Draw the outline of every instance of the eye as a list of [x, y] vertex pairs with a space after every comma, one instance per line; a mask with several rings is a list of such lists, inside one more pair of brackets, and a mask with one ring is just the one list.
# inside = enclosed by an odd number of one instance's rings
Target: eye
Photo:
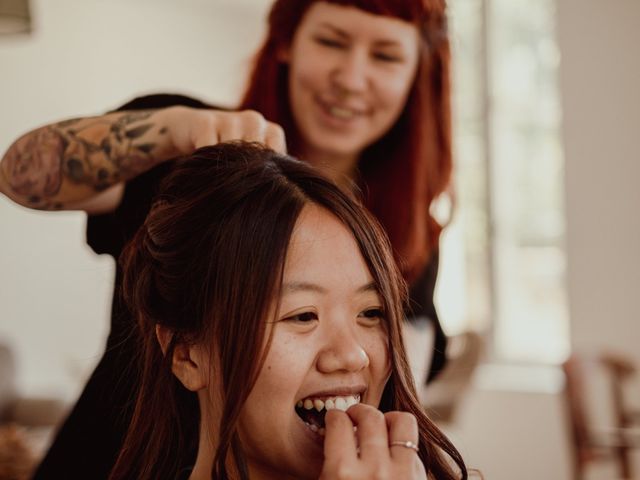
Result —
[[364, 322], [368, 325], [376, 325], [380, 324], [385, 317], [383, 309], [379, 307], [371, 308], [362, 311], [357, 317], [364, 319]]
[[282, 320], [286, 321], [304, 324], [309, 323], [315, 320], [318, 320], [318, 316], [316, 312], [309, 311], [307, 312], [302, 312], [285, 318]]
[[374, 52], [373, 55], [374, 59], [384, 62], [393, 63], [399, 63], [403, 61], [403, 58], [397, 55], [394, 55], [382, 52]]
[[317, 43], [323, 46], [331, 48], [339, 48], [337, 49], [345, 48], [346, 44], [344, 42], [330, 38], [324, 37], [316, 37], [315, 40]]

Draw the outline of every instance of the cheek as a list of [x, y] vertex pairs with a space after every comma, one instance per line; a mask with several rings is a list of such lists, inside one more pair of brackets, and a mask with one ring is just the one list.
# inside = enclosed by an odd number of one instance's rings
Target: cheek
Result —
[[293, 86], [306, 86], [318, 82], [324, 69], [327, 62], [323, 52], [309, 43], [294, 46], [290, 62], [290, 80]]
[[263, 441], [278, 428], [286, 425], [293, 410], [293, 401], [300, 375], [296, 364], [288, 360], [289, 354], [280, 350], [275, 351], [272, 347], [245, 404], [241, 416], [241, 425], [244, 432], [247, 436], [245, 440], [248, 445], [253, 445], [255, 441]]
[[367, 353], [369, 357], [371, 371], [374, 381], [382, 391], [390, 373], [390, 359], [388, 345], [388, 336], [382, 331], [376, 331], [375, 334], [370, 334], [367, 343]]
[[378, 86], [380, 94], [388, 108], [396, 114], [400, 114], [406, 102], [414, 80], [414, 75], [409, 72], [402, 72], [404, 73], [392, 74], [388, 73], [380, 78]]
[[296, 122], [304, 121], [306, 118], [305, 112], [309, 110], [309, 103], [311, 102], [310, 93], [317, 89], [315, 84], [317, 77], [313, 70], [313, 65], [299, 64], [291, 65], [289, 73], [289, 97], [292, 113]]
[[268, 353], [255, 385], [250, 395], [251, 397], [281, 399], [291, 404], [298, 389], [301, 384], [308, 369], [309, 359], [309, 350], [302, 347], [300, 342], [288, 335], [276, 331]]

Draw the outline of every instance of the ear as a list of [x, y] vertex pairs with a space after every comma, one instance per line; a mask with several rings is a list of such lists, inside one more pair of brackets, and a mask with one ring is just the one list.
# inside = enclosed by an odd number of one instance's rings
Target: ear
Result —
[[[206, 388], [209, 382], [209, 373], [210, 355], [203, 347], [197, 344], [188, 344], [184, 342], [178, 342], [174, 347], [172, 354], [172, 372], [189, 391], [197, 391]], [[166, 355], [168, 347], [173, 337], [174, 333], [171, 329], [160, 325], [156, 325], [156, 336], [164, 355]]]

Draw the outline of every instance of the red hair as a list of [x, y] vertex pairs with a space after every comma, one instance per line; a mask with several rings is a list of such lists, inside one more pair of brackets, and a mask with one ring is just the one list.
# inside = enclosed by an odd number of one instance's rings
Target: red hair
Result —
[[[451, 137], [450, 88], [449, 82], [450, 52], [447, 29], [445, 0], [327, 0], [331, 3], [359, 8], [370, 13], [395, 17], [414, 24], [421, 32], [420, 61], [417, 74], [405, 107], [397, 122], [386, 135], [364, 151], [359, 163], [366, 204], [384, 226], [391, 240], [396, 257], [408, 282], [415, 280], [437, 247], [441, 227], [430, 212], [430, 206], [437, 197], [446, 191], [450, 181], [452, 168]], [[278, 52], [290, 45], [297, 27], [311, 4], [319, 0], [275, 0], [268, 19], [268, 35], [257, 55], [241, 107], [259, 110], [268, 120], [281, 124], [287, 133], [290, 152], [295, 155], [300, 153], [299, 145], [301, 140], [290, 110], [288, 90], [288, 66], [278, 60]]]

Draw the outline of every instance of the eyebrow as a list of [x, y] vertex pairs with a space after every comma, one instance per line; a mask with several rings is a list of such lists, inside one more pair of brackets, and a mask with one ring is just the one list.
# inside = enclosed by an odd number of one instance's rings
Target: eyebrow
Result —
[[[351, 38], [348, 32], [336, 26], [326, 22], [320, 22], [319, 26], [326, 28], [332, 31], [337, 35], [345, 39]], [[385, 39], [379, 39], [374, 42], [375, 46], [386, 47], [384, 46], [397, 47], [402, 47], [401, 43], [395, 40]]]
[[[325, 294], [329, 291], [325, 287], [309, 282], [288, 282], [282, 285], [282, 293], [283, 295], [295, 293], [303, 291], [303, 292], [307, 291], [316, 292], [321, 294]], [[372, 281], [360, 287], [356, 290], [356, 293], [363, 293], [371, 291], [377, 292], [378, 290], [376, 283]]]

